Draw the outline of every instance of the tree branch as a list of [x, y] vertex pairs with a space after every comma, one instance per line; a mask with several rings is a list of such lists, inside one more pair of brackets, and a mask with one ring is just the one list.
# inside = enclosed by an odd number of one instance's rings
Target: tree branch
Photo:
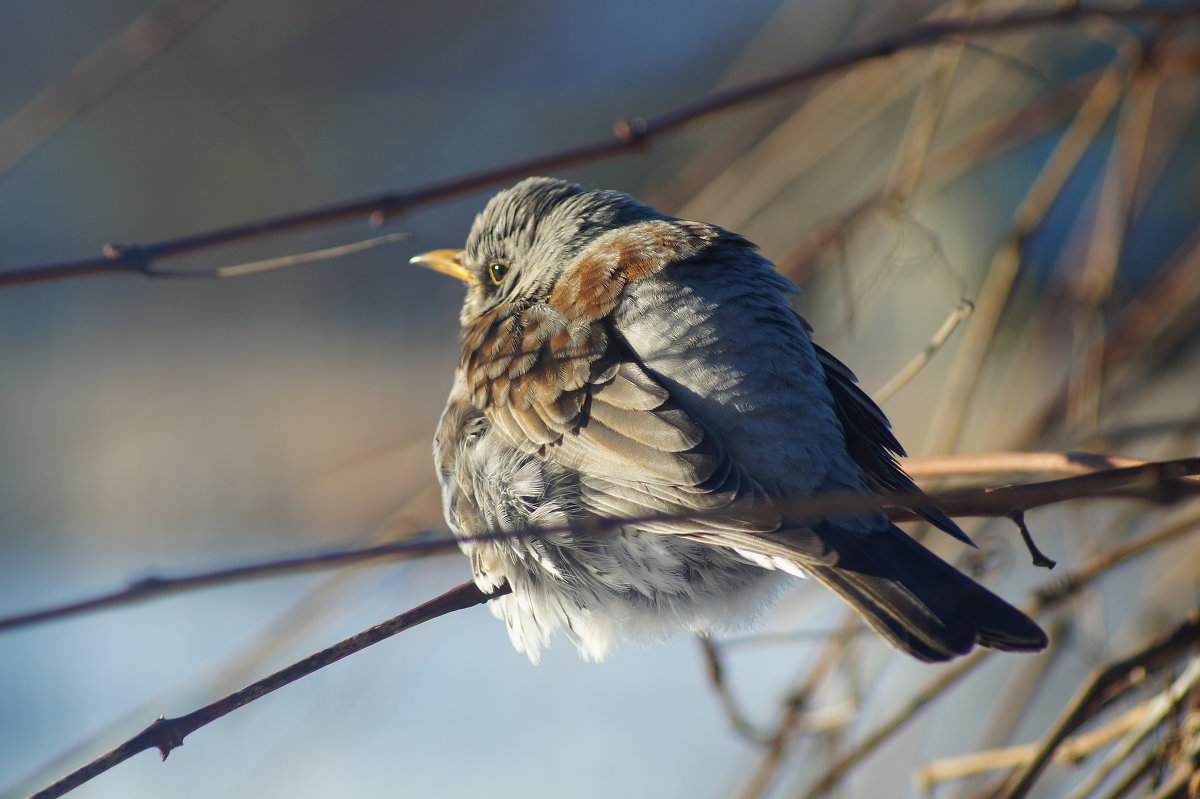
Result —
[[[1030, 743], [997, 748], [944, 758], [927, 763], [916, 770], [913, 779], [917, 786], [927, 793], [938, 784], [1001, 769], [1021, 767], [1037, 755], [1038, 745]], [[1077, 762], [1132, 730], [1146, 717], [1147, 711], [1154, 699], [1141, 702], [1105, 724], [1087, 732], [1064, 739], [1054, 754], [1054, 760], [1063, 763]]]
[[[954, 474], [960, 457], [963, 464], [979, 466], [990, 463], [989, 469], [1011, 470], [1015, 463], [1057, 465], [1062, 470], [1113, 463], [1133, 463], [1138, 465], [1117, 469], [1107, 469], [1064, 479], [1008, 486], [962, 489], [924, 494], [877, 496], [857, 494], [824, 494], [777, 500], [780, 506], [796, 518], [871, 512], [883, 509], [895, 521], [919, 521], [918, 509], [935, 506], [952, 516], [1010, 517], [1015, 513], [1046, 505], [1086, 498], [1140, 499], [1164, 505], [1200, 495], [1200, 458], [1148, 462], [1098, 455], [1031, 453], [1024, 459], [1020, 454], [1000, 453], [994, 456], [960, 456], [935, 459], [948, 470], [938, 474]], [[149, 576], [125, 587], [78, 601], [0, 618], [0, 631], [115, 606], [135, 603], [179, 592], [245, 580], [377, 560], [420, 557], [457, 550], [460, 539], [442, 537], [425, 540], [408, 540], [372, 546], [282, 558], [177, 577]], [[695, 518], [704, 514], [695, 513], [597, 520], [574, 526], [495, 532], [460, 540], [479, 541], [535, 535], [571, 533], [602, 534], [624, 525]], [[431, 535], [423, 531], [408, 538]]]
[[613, 135], [587, 143], [403, 191], [386, 193], [148, 244], [118, 244], [106, 246], [101, 257], [0, 270], [0, 287], [104, 274], [131, 273], [154, 277], [176, 274], [156, 266], [160, 260], [260, 237], [366, 218], [378, 223], [418, 207], [533, 174], [618, 156], [644, 149], [653, 141], [707, 116], [787, 90], [794, 90], [857, 65], [908, 50], [931, 47], [946, 38], [997, 34], [1041, 26], [1069, 24], [1093, 17], [1135, 21], [1160, 18], [1174, 21], [1200, 16], [1200, 1], [1170, 7], [1103, 3], [1068, 3], [1049, 10], [1020, 11], [1002, 16], [927, 21], [899, 33], [837, 50], [806, 66], [716, 92], [650, 119], [617, 120]]
[[49, 137], [107, 96], [127, 79], [190, 32], [202, 18], [220, 4], [221, 0], [168, 0], [148, 9], [121, 31], [78, 62], [0, 125], [0, 175], [4, 175]]
[[225, 715], [311, 673], [414, 626], [449, 613], [471, 607], [508, 593], [508, 586], [502, 586], [490, 595], [485, 595], [472, 583], [466, 583], [418, 607], [348, 638], [249, 685], [238, 691], [186, 715], [169, 719], [160, 717], [141, 732], [88, 764], [33, 795], [32, 799], [52, 799], [67, 793], [142, 751], [154, 748], [159, 750], [164, 761], [172, 750], [182, 745], [187, 735]]
[[1038, 751], [1024, 767], [1015, 772], [1000, 792], [998, 799], [1018, 799], [1025, 796], [1061, 744], [1092, 715], [1100, 704], [1112, 698], [1111, 690], [1123, 689], [1136, 679], [1136, 675], [1153, 664], [1194, 646], [1200, 642], [1200, 614], [1194, 613], [1166, 636], [1158, 639], [1146, 647], [1122, 659], [1097, 668], [1064, 711], [1038, 747]]
[[[903, 706], [872, 730], [848, 752], [833, 762], [803, 795], [805, 799], [814, 799], [829, 792], [849, 770], [868, 757], [906, 725], [918, 716], [919, 712], [994, 653], [989, 650], [978, 650], [953, 664], [929, 682]], [[1076, 594], [1113, 568], [1155, 547], [1196, 529], [1200, 522], [1200, 514], [1193, 514], [1098, 555], [1088, 561], [1076, 571], [1049, 583], [1035, 593], [1033, 601], [1023, 609], [1032, 616], [1041, 614]], [[779, 752], [768, 752], [752, 775], [748, 787], [755, 790], [743, 791], [742, 796], [759, 796], [783, 762]], [[797, 714], [787, 714], [784, 721], [790, 728], [780, 730], [780, 739], [790, 739], [801, 719]]]
[[[323, 650], [196, 711], [173, 719], [160, 718], [131, 739], [34, 795], [33, 799], [50, 799], [64, 794], [142, 751], [157, 747], [165, 758], [171, 750], [181, 745], [187, 735], [234, 710], [328, 665], [411, 627], [442, 615], [479, 604], [509, 592], [508, 586], [503, 586], [491, 595], [484, 595], [471, 583], [466, 583], [429, 602]], [[846, 770], [876, 748], [922, 708], [977, 665], [987, 655], [978, 651], [944, 673], [917, 696], [905, 709], [869, 736], [849, 755], [839, 761], [824, 774], [808, 795], [815, 796], [832, 786]], [[1039, 593], [1031, 612], [1044, 610], [1078, 591], [1101, 573], [1149, 548], [1195, 526], [1197, 519], [1191, 518], [1156, 531], [1096, 559], [1068, 579]], [[1200, 619], [1184, 625], [1189, 635], [1200, 630]], [[1063, 722], [1064, 737], [1078, 727]], [[1052, 754], [1055, 743], [1047, 741], [1048, 751]], [[1178, 632], [1166, 643], [1177, 642]]]

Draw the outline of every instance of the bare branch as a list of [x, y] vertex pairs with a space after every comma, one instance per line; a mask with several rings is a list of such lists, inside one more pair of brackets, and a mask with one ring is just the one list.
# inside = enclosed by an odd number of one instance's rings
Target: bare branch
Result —
[[957, 446], [988, 354], [996, 337], [1002, 316], [1019, 273], [1027, 240], [1045, 216], [1124, 93], [1132, 71], [1129, 54], [1108, 66], [1092, 88], [1015, 212], [1011, 231], [995, 252], [976, 301], [975, 315], [960, 343], [933, 415], [939, 422], [931, 428], [924, 445], [925, 452], [952, 452]]
[[403, 233], [393, 233], [379, 236], [357, 242], [290, 255], [203, 270], [175, 271], [167, 271], [153, 270], [153, 276], [230, 278], [265, 272], [294, 266], [339, 258], [383, 245], [411, 239], [411, 234]]
[[1086, 474], [1098, 471], [1145, 465], [1146, 461], [1118, 456], [1080, 452], [996, 452], [997, 453], [962, 454], [901, 459], [900, 463], [908, 474], [916, 479], [956, 476], [992, 476], [1016, 473]]
[[642, 150], [655, 140], [713, 114], [787, 90], [794, 90], [860, 64], [911, 49], [930, 47], [949, 37], [990, 35], [1043, 26], [1068, 24], [1095, 17], [1125, 20], [1179, 20], [1200, 16], [1200, 2], [1168, 7], [1102, 3], [1090, 4], [1070, 3], [1048, 10], [1021, 11], [1002, 16], [927, 21], [902, 32], [838, 50], [806, 66], [709, 94], [693, 102], [649, 119], [618, 120], [610, 137], [400, 192], [387, 193], [143, 245], [109, 245], [101, 257], [0, 270], [0, 287], [103, 274], [132, 273], [155, 276], [154, 263], [168, 258], [269, 235], [367, 218], [379, 222], [421, 206], [536, 173], [550, 171]]
[[249, 685], [238, 691], [186, 715], [169, 719], [160, 717], [144, 730], [112, 750], [33, 795], [32, 799], [50, 799], [61, 796], [139, 753], [154, 748], [159, 750], [164, 761], [174, 748], [181, 746], [187, 735], [225, 715], [311, 673], [414, 626], [449, 613], [471, 607], [508, 593], [508, 586], [503, 586], [490, 595], [485, 595], [472, 583], [466, 583], [418, 607], [348, 638]]
[[[1109, 721], [1089, 731], [1063, 739], [1053, 751], [1052, 759], [1066, 763], [1077, 762], [1098, 749], [1120, 738], [1125, 738], [1121, 745], [1106, 756], [1104, 764], [1070, 794], [1071, 799], [1081, 799], [1093, 791], [1119, 761], [1129, 754], [1134, 746], [1163, 721], [1166, 715], [1200, 679], [1200, 659], [1193, 662], [1169, 689], [1135, 705]], [[1023, 744], [938, 760], [918, 769], [913, 778], [918, 786], [927, 789], [936, 784], [994, 770], [1025, 767], [1042, 754], [1042, 748], [1037, 744]]]
[[0, 175], [5, 174], [49, 137], [90, 107], [101, 100], [144, 65], [151, 61], [194, 27], [199, 20], [218, 5], [222, 0], [169, 0], [152, 8], [138, 17], [123, 30], [85, 57], [0, 125]]
[[[813, 799], [826, 793], [852, 768], [865, 759], [911, 721], [934, 700], [994, 653], [989, 650], [978, 650], [949, 667], [928, 683], [903, 706], [877, 726], [851, 749], [827, 768], [804, 795], [805, 799]], [[1023, 609], [1028, 613], [1036, 616], [1053, 608], [1066, 599], [1077, 594], [1103, 574], [1123, 563], [1159, 545], [1193, 531], [1200, 525], [1200, 514], [1191, 515], [1103, 553], [1085, 563], [1080, 569], [1048, 584], [1035, 593], [1034, 601]], [[764, 786], [781, 764], [780, 753], [772, 752], [767, 754], [751, 779], [751, 785]], [[761, 794], [743, 792], [742, 796], [757, 796]], [[1073, 732], [1076, 726], [1065, 731]]]
[[[79, 601], [0, 619], [0, 631], [49, 620], [116, 606], [136, 603], [170, 594], [250, 579], [288, 574], [311, 569], [322, 569], [386, 558], [395, 559], [425, 555], [452, 550], [458, 546], [454, 539], [410, 540], [373, 546], [274, 559], [268, 561], [174, 577], [151, 576], [136, 580], [127, 587]], [[411, 538], [422, 538], [432, 533], [416, 533]]]
[[1155, 729], [1166, 720], [1168, 714], [1175, 710], [1184, 697], [1200, 683], [1200, 659], [1195, 659], [1168, 688], [1147, 701], [1143, 716], [1126, 734], [1114, 749], [1107, 753], [1102, 761], [1086, 780], [1071, 792], [1065, 799], [1086, 799], [1139, 744]]
[[[920, 788], [927, 790], [937, 784], [996, 770], [1019, 767], [1029, 762], [1037, 753], [1037, 744], [1023, 744], [939, 759], [917, 769], [913, 780]], [[1066, 763], [1075, 762], [1129, 732], [1143, 719], [1152, 700], [1148, 700], [1129, 709], [1114, 719], [1092, 730], [1065, 739], [1055, 752], [1054, 760]]]
[[1112, 691], [1125, 689], [1136, 678], [1134, 674], [1155, 662], [1174, 655], [1200, 643], [1200, 614], [1193, 613], [1191, 617], [1180, 624], [1170, 633], [1127, 657], [1096, 669], [1068, 706], [1039, 746], [1036, 755], [1006, 783], [997, 799], [1018, 799], [1026, 795], [1061, 743], [1094, 712], [1098, 704], [1112, 698]]
[[[1134, 461], [1135, 466], [1099, 471], [1065, 479], [998, 487], [963, 489], [924, 494], [899, 495], [823, 494], [776, 501], [795, 518], [861, 513], [883, 510], [895, 521], [918, 521], [917, 509], [934, 506], [953, 516], [1011, 517], [1014, 512], [1082, 498], [1138, 499], [1165, 504], [1200, 495], [1200, 457], [1171, 461], [1149, 462]], [[629, 524], [696, 518], [699, 514], [694, 512], [630, 518], [612, 518], [562, 527], [496, 532], [460, 539], [442, 537], [413, 540], [278, 559], [178, 577], [146, 577], [120, 589], [83, 600], [0, 618], [0, 631], [115, 606], [134, 603], [183, 591], [244, 580], [382, 559], [413, 558], [457, 550], [460, 542], [567, 533], [601, 534]], [[1111, 462], [1104, 456], [1055, 456], [1099, 464]], [[1002, 453], [999, 462], [1016, 456]], [[1047, 459], [1046, 452], [1033, 457]], [[431, 533], [421, 533], [408, 537], [427, 536]]]
[[922, 350], [883, 386], [874, 393], [873, 398], [877, 403], [882, 404], [913, 378], [938, 353], [961, 323], [973, 313], [974, 305], [965, 298], [961, 298], [954, 309]]
[[709, 680], [719, 699], [726, 716], [735, 730], [746, 739], [755, 744], [769, 744], [769, 735], [757, 729], [754, 725], [741, 711], [729, 685], [725, 679], [725, 668], [721, 650], [708, 635], [701, 634], [696, 637], [700, 644]]

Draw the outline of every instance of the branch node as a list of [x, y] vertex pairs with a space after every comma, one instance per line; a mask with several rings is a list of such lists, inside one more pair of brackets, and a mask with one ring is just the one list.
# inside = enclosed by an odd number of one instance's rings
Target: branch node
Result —
[[632, 144], [644, 137], [647, 131], [647, 124], [645, 120], [641, 118], [622, 118], [615, 121], [613, 125], [613, 131], [615, 136], [624, 144]]
[[1145, 666], [1139, 665], [1130, 671], [1128, 677], [1128, 682], [1132, 685], [1140, 685], [1144, 683], [1148, 677], [1148, 673]]
[[1037, 546], [1025, 522], [1023, 509], [1013, 509], [1007, 515], [1017, 526], [1032, 559], [1033, 565], [1046, 568], [1052, 569], [1057, 565], [1055, 561], [1047, 557]]
[[149, 275], [153, 271], [151, 265], [153, 259], [149, 251], [143, 246], [132, 243], [106, 243], [102, 249], [102, 254], [106, 259], [127, 264], [134, 270]]
[[1180, 468], [1179, 464], [1171, 462], [1150, 464], [1152, 473], [1150, 490], [1155, 502], [1164, 505], [1174, 504], [1188, 495], [1187, 487], [1181, 479], [1187, 474], [1187, 470]]
[[178, 719], [169, 719], [161, 715], [130, 742], [137, 746], [138, 751], [153, 747], [159, 751], [161, 760], [165, 761], [172, 750], [182, 746], [187, 732], [178, 725]]

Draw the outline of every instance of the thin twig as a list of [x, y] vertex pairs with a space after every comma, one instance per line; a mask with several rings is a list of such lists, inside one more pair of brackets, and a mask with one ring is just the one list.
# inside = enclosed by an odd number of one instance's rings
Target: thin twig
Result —
[[1132, 223], [1136, 175], [1144, 153], [1146, 138], [1136, 133], [1147, 125], [1154, 109], [1155, 83], [1146, 84], [1146, 76], [1155, 74], [1148, 54], [1143, 54], [1117, 114], [1117, 133], [1104, 170], [1082, 267], [1068, 271], [1066, 278], [1071, 290], [1072, 343], [1079, 355], [1070, 359], [1067, 374], [1068, 407], [1067, 412], [1068, 427], [1076, 438], [1094, 431], [1100, 422], [1104, 378], [1103, 346], [1094, 346], [1105, 339], [1104, 318], [1117, 274], [1128, 225]]
[[0, 175], [5, 174], [52, 135], [109, 94], [123, 82], [189, 32], [208, 13], [220, 4], [221, 0], [168, 0], [151, 8], [68, 70], [56, 81], [35, 96], [0, 125]]
[[449, 613], [471, 607], [508, 593], [508, 586], [503, 586], [490, 595], [483, 594], [473, 583], [466, 583], [416, 608], [366, 630], [299, 661], [232, 694], [186, 715], [169, 719], [160, 717], [142, 731], [119, 746], [33, 795], [32, 799], [54, 799], [76, 788], [142, 751], [154, 748], [159, 750], [164, 761], [174, 748], [181, 746], [187, 735], [225, 715], [311, 673], [414, 626]]
[[1017, 473], [1030, 473], [1076, 475], [1112, 469], [1145, 465], [1147, 461], [1119, 456], [1081, 452], [993, 452], [995, 453], [961, 454], [900, 459], [901, 465], [910, 476], [918, 479], [957, 476], [993, 476]]
[[[1098, 358], [1103, 371], [1108, 377], [1105, 387], [1106, 393], [1114, 392], [1153, 365], [1154, 359], [1141, 356], [1152, 349], [1168, 351], [1181, 335], [1194, 327], [1197, 309], [1200, 305], [1200, 282], [1194, 278], [1200, 271], [1200, 227], [1166, 265], [1157, 272], [1152, 283], [1127, 305], [1102, 341], [1096, 343], [1096, 352], [1087, 354], [1088, 359]], [[1064, 418], [1069, 399], [1069, 386], [1064, 383], [1017, 438], [1016, 446], [1029, 446], [1045, 431], [1053, 429]]]
[[915, 357], [873, 394], [873, 399], [879, 404], [884, 403], [926, 366], [941, 349], [961, 323], [971, 315], [975, 305], [965, 298], [961, 298], [954, 309], [922, 350]]
[[1137, 766], [1129, 771], [1120, 782], [1116, 785], [1105, 795], [1104, 799], [1122, 799], [1153, 771], [1157, 764], [1161, 762], [1162, 752], [1156, 748], [1147, 753]]
[[[932, 701], [992, 654], [991, 650], [978, 650], [956, 663], [931, 681], [904, 706], [879, 725], [851, 750], [827, 768], [804, 795], [805, 799], [814, 799], [830, 790], [848, 771], [875, 751], [909, 722]], [[1123, 563], [1157, 546], [1200, 527], [1200, 514], [1194, 514], [1186, 518], [1164, 526], [1122, 546], [1093, 558], [1077, 571], [1050, 583], [1035, 593], [1033, 602], [1023, 609], [1031, 615], [1039, 615], [1078, 593], [1103, 574]], [[756, 773], [753, 779], [760, 783], [764, 782], [764, 775]]]
[[[919, 195], [934, 195], [968, 170], [1012, 150], [1062, 123], [1089, 94], [1097, 81], [1096, 75], [1089, 73], [976, 128], [953, 143], [940, 148], [931, 158]], [[781, 269], [798, 283], [805, 283], [812, 275], [817, 256], [835, 244], [841, 245], [854, 228], [869, 217], [869, 212], [887, 203], [886, 195], [880, 190], [822, 222], [798, 244], [789, 248], [777, 261]], [[781, 179], [777, 153], [775, 159], [761, 169], [777, 182]], [[725, 200], [729, 193], [712, 192], [721, 196], [720, 214], [723, 222], [730, 226]], [[690, 213], [690, 205], [680, 213], [684, 217], [708, 218], [717, 211]], [[906, 84], [893, 81], [887, 85], [904, 88]], [[721, 188], [713, 182], [705, 192]], [[838, 270], [839, 279], [846, 279], [844, 271]], [[887, 107], [888, 103], [880, 100], [877, 107]], [[797, 156], [789, 154], [788, 163], [792, 163]], [[855, 85], [856, 97], [861, 87]], [[837, 103], [844, 102], [838, 94]]]
[[153, 274], [155, 261], [259, 237], [364, 218], [382, 221], [421, 206], [526, 176], [642, 150], [655, 139], [674, 132], [699, 119], [786, 90], [793, 90], [854, 66], [911, 49], [932, 47], [945, 38], [1004, 33], [1033, 27], [1068, 24], [1095, 17], [1125, 20], [1180, 19], [1200, 16], [1200, 3], [1193, 3], [1170, 7], [1102, 3], [1092, 4], [1070, 3], [1048, 10], [1024, 10], [997, 17], [927, 21], [899, 33], [837, 50], [806, 66], [716, 92], [650, 119], [618, 120], [610, 137], [400, 192], [392, 192], [143, 245], [134, 244], [111, 246], [102, 257], [15, 268], [0, 272], [0, 287], [95, 275], [120, 273]]
[[[921, 181], [922, 173], [934, 139], [944, 116], [947, 102], [962, 61], [962, 54], [968, 40], [958, 37], [946, 37], [933, 49], [929, 59], [929, 73], [922, 82], [897, 148], [890, 173], [884, 183], [884, 195], [901, 204], [912, 195]], [[978, 0], [968, 0], [965, 18], [971, 20], [977, 19], [982, 2]]]
[[1098, 704], [1108, 699], [1128, 685], [1132, 674], [1156, 661], [1176, 654], [1200, 643], [1200, 614], [1193, 613], [1191, 617], [1179, 624], [1173, 631], [1127, 657], [1095, 669], [1039, 745], [1036, 753], [1025, 766], [1013, 774], [1001, 790], [998, 799], [1019, 799], [1027, 794], [1050, 760], [1058, 747], [1068, 736], [1093, 714]]
[[850, 644], [862, 628], [860, 618], [847, 608], [843, 613], [838, 629], [825, 643], [811, 665], [804, 669], [805, 678], [782, 702], [782, 711], [775, 725], [775, 732], [767, 749], [745, 784], [737, 794], [737, 799], [757, 799], [766, 793], [783, 764], [787, 754], [797, 736], [808, 729], [808, 704], [816, 689], [835, 668], [843, 662]]
[[1149, 734], [1165, 720], [1167, 716], [1200, 681], [1200, 659], [1195, 659], [1168, 689], [1150, 699], [1143, 715], [1114, 748], [1106, 754], [1103, 760], [1084, 782], [1075, 788], [1065, 799], [1086, 799], [1108, 776]]
[[[452, 550], [457, 547], [457, 541], [445, 539], [431, 540], [408, 540], [367, 547], [343, 549], [328, 552], [279, 558], [222, 569], [207, 570], [190, 575], [174, 576], [150, 576], [137, 580], [126, 587], [75, 602], [50, 607], [40, 610], [0, 618], [0, 631], [101, 609], [140, 602], [166, 595], [249, 579], [288, 574], [311, 569], [321, 569], [385, 558], [411, 557]], [[431, 533], [417, 533], [412, 538], [423, 537]]]
[[803, 795], [805, 799], [814, 799], [826, 793], [836, 785], [848, 770], [874, 751], [932, 702], [969, 673], [986, 658], [992, 654], [991, 650], [980, 649], [961, 659], [948, 668], [905, 703], [904, 707], [876, 728], [824, 771], [817, 780]]
[[[1018, 767], [1026, 764], [1037, 754], [1038, 748], [1036, 742], [981, 751], [958, 756], [943, 758], [922, 766], [915, 771], [913, 780], [918, 787], [927, 790], [937, 784], [993, 771]], [[1077, 762], [1097, 749], [1128, 733], [1144, 718], [1151, 699], [1129, 709], [1117, 717], [1094, 729], [1065, 739], [1055, 752], [1054, 760], [1064, 763]]]
[[1023, 541], [1032, 559], [1033, 565], [1044, 568], [1053, 569], [1058, 563], [1042, 553], [1036, 544], [1025, 521], [1025, 515], [1023, 510], [1014, 510], [1009, 516], [1010, 520], [1017, 526]]
[[1130, 67], [1125, 58], [1109, 66], [1094, 85], [1014, 214], [1011, 232], [995, 253], [976, 301], [976, 311], [953, 359], [950, 372], [932, 416], [939, 421], [931, 429], [923, 448], [924, 452], [951, 452], [956, 449], [978, 382], [1021, 267], [1027, 238], [1037, 228], [1121, 97], [1129, 79]]
[[761, 745], [769, 742], [769, 735], [759, 730], [745, 717], [732, 693], [731, 688], [725, 679], [724, 661], [720, 650], [708, 635], [697, 635], [704, 660], [709, 681], [718, 697], [727, 718], [735, 730], [750, 742]]
[[383, 245], [412, 239], [411, 233], [394, 233], [379, 236], [347, 244], [290, 255], [201, 270], [173, 271], [152, 270], [151, 275], [156, 276], [185, 277], [206, 277], [225, 278], [238, 277], [306, 264], [339, 258]]

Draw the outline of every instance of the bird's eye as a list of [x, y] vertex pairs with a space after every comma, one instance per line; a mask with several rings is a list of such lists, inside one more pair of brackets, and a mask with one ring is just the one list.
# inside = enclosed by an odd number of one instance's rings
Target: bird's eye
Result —
[[499, 261], [493, 261], [488, 264], [487, 268], [488, 274], [493, 284], [497, 285], [501, 284], [510, 270], [510, 265]]

